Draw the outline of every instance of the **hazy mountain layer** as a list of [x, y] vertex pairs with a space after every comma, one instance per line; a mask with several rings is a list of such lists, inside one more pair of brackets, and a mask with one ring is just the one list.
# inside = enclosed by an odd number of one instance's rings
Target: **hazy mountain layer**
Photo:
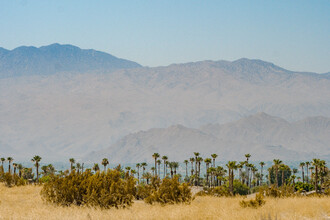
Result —
[[[97, 151], [108, 147], [127, 134], [157, 127], [165, 128], [175, 124], [181, 124], [187, 127], [196, 128], [209, 123], [213, 124], [217, 123], [221, 124], [234, 121], [246, 116], [261, 112], [280, 117], [290, 122], [300, 120], [309, 116], [321, 116], [330, 117], [330, 75], [310, 73], [298, 73], [285, 70], [270, 63], [258, 60], [241, 59], [233, 62], [223, 61], [216, 62], [210, 61], [172, 65], [165, 67], [125, 69], [114, 71], [92, 71], [88, 74], [64, 73], [47, 76], [41, 75], [14, 77], [0, 79], [0, 155], [10, 155], [16, 158], [30, 158], [37, 153], [47, 160], [66, 160], [70, 157], [79, 158], [93, 150]], [[310, 133], [317, 138], [317, 133]]]
[[77, 72], [81, 73], [93, 70], [112, 70], [126, 68], [134, 68], [142, 66], [134, 62], [118, 58], [106, 53], [94, 50], [84, 50], [72, 45], [68, 45], [52, 44], [52, 45], [40, 47], [41, 48], [22, 46], [11, 50], [7, 50], [3, 48], [0, 48], [0, 78], [27, 75], [33, 75], [37, 74], [42, 75], [47, 75], [66, 71]]
[[101, 161], [103, 157], [108, 157], [113, 163], [128, 162], [153, 161], [151, 155], [155, 152], [168, 156], [170, 160], [179, 161], [193, 157], [193, 152], [199, 152], [204, 156], [210, 157], [213, 152], [219, 155], [219, 160], [243, 160], [245, 152], [252, 154], [252, 160], [263, 160], [267, 161], [275, 158], [279, 158], [283, 160], [307, 160], [313, 157], [320, 157], [330, 160], [330, 118], [320, 117], [312, 117], [296, 122], [290, 123], [280, 118], [270, 116], [264, 113], [257, 114], [231, 123], [222, 124], [224, 125], [215, 124], [203, 126], [199, 129], [188, 128], [181, 125], [177, 125], [166, 128], [152, 129], [131, 134], [124, 137], [108, 148], [100, 151], [87, 154], [84, 160], [88, 161]]

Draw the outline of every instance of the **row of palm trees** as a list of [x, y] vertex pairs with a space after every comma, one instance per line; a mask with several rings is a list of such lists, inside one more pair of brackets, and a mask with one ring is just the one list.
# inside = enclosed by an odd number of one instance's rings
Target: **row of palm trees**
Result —
[[[233, 191], [233, 184], [235, 177], [235, 171], [238, 170], [239, 180], [242, 184], [246, 184], [249, 188], [264, 184], [263, 179], [264, 175], [263, 170], [266, 162], [260, 162], [260, 173], [254, 164], [249, 163], [250, 154], [245, 154], [246, 161], [229, 161], [224, 167], [215, 165], [215, 161], [218, 156], [217, 154], [211, 154], [209, 158], [202, 158], [199, 152], [194, 152], [194, 156], [182, 162], [185, 164], [185, 175], [184, 180], [198, 187], [203, 182], [205, 186], [212, 187], [222, 185], [222, 182], [228, 181], [230, 191]], [[179, 162], [170, 162], [167, 156], [163, 156], [161, 157], [159, 153], [154, 153], [152, 156], [154, 160], [154, 166], [150, 168], [150, 172], [145, 171], [148, 164], [144, 162], [136, 164], [137, 171], [128, 166], [124, 169], [134, 176], [136, 173], [138, 182], [146, 180], [147, 184], [152, 177], [161, 177], [161, 165], [163, 162], [163, 178], [164, 178], [170, 175], [171, 178], [176, 175], [179, 167]], [[318, 184], [323, 182], [324, 176], [328, 171], [325, 160], [314, 159], [310, 162], [301, 162], [300, 164], [302, 175], [302, 182], [311, 183], [313, 179], [313, 182], [316, 190]], [[283, 184], [285, 179], [284, 177], [286, 172], [290, 172], [291, 175], [291, 169], [280, 160], [275, 158], [273, 161], [274, 165], [268, 169], [269, 173], [268, 178], [268, 184], [271, 184], [271, 169], [274, 168], [275, 184], [278, 188], [279, 184], [279, 172], [282, 176], [281, 180], [281, 184]], [[10, 174], [13, 166], [13, 173], [16, 174], [16, 169], [19, 169], [19, 176], [21, 176], [21, 171], [24, 167], [20, 164], [12, 163], [14, 159], [11, 157], [6, 158], [0, 158], [2, 171], [3, 169], [4, 162], [8, 161], [8, 171]], [[70, 158], [70, 171], [76, 170], [79, 173], [84, 171], [84, 163], [81, 164], [76, 162], [74, 158]], [[52, 164], [40, 167], [43, 175], [54, 174], [56, 171]], [[31, 159], [36, 168], [36, 180], [39, 181], [39, 170], [41, 157], [37, 155]], [[106, 172], [109, 160], [105, 157], [101, 162]], [[292, 169], [294, 175], [290, 177], [290, 181], [294, 182], [298, 169]], [[205, 171], [204, 179], [201, 175], [201, 167], [204, 161], [205, 165]], [[100, 170], [99, 165], [96, 162], [91, 169], [96, 172]], [[142, 171], [142, 178], [140, 178], [140, 168]], [[190, 176], [188, 171], [189, 163], [190, 165]], [[305, 175], [305, 168], [306, 168], [307, 175]], [[168, 167], [170, 171], [168, 174]]]

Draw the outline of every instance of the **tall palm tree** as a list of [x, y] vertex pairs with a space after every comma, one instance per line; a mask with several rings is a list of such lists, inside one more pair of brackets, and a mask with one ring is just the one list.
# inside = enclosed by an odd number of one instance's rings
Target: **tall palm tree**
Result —
[[138, 164], [137, 162], [136, 167], [138, 170], [137, 172], [138, 176], [138, 184], [139, 182], [139, 170], [141, 166], [139, 162]]
[[191, 157], [193, 158], [190, 158], [191, 166], [191, 176], [193, 176], [194, 172], [194, 166], [193, 165], [195, 161], [195, 158]]
[[213, 160], [213, 167], [215, 167], [215, 159], [219, 156], [216, 154], [211, 154], [211, 156]]
[[22, 174], [23, 166], [22, 164], [18, 164], [19, 177], [21, 178]]
[[78, 163], [76, 165], [78, 175], [80, 173], [81, 165], [82, 164]]
[[1, 165], [2, 169], [4, 169], [3, 164], [4, 163], [6, 159], [5, 158], [1, 158], [0, 161], [1, 159]]
[[39, 179], [39, 162], [40, 162], [42, 158], [40, 156], [36, 155], [30, 160], [35, 163], [36, 170], [37, 176], [37, 183]]
[[285, 172], [287, 168], [286, 165], [282, 164], [279, 166], [279, 170], [280, 169], [282, 175], [281, 178], [281, 184], [282, 186], [286, 184], [285, 182], [284, 175]]
[[201, 157], [197, 157], [198, 168], [197, 183], [199, 186], [200, 176], [200, 170], [201, 162], [203, 162], [203, 158]]
[[161, 160], [160, 159], [158, 160], [157, 160], [158, 174], [160, 179], [160, 170]]
[[228, 161], [228, 163], [226, 165], [228, 169], [229, 177], [228, 175], [229, 179], [229, 186], [230, 192], [233, 196], [233, 188], [234, 172], [233, 173], [234, 169], [237, 169], [236, 162], [237, 161]]
[[300, 166], [302, 170], [302, 176], [303, 184], [305, 182], [304, 179], [304, 168], [305, 164], [306, 163], [302, 162], [301, 161]]
[[73, 167], [74, 163], [75, 165], [75, 159], [74, 158], [70, 158], [69, 160], [70, 164], [70, 169], [72, 173]]
[[144, 176], [144, 172], [147, 166], [148, 166], [146, 162], [142, 162], [141, 164], [142, 170], [143, 174], [142, 172], [142, 178]]
[[261, 168], [261, 172], [260, 181], [260, 185], [262, 185], [263, 181], [263, 168], [265, 164], [266, 163], [261, 161], [259, 164], [260, 164]]
[[155, 166], [156, 174], [157, 176], [157, 160], [160, 156], [159, 153], [155, 153], [151, 156], [153, 157], [155, 161]]
[[13, 163], [14, 173], [13, 172], [14, 176], [16, 173], [17, 163]]
[[173, 173], [174, 175], [173, 170], [174, 166], [174, 162], [169, 162], [169, 166], [171, 175], [171, 178], [173, 178]]
[[186, 178], [188, 175], [188, 160], [184, 160], [184, 162], [186, 166]]
[[275, 166], [275, 175], [276, 185], [278, 188], [278, 170], [281, 163], [282, 165], [282, 161], [278, 159], [274, 159], [273, 161]]
[[179, 163], [177, 162], [173, 162], [174, 174], [175, 176], [177, 173], [177, 168], [179, 167]]
[[197, 159], [199, 157], [200, 153], [198, 152], [194, 152], [195, 158], [195, 175], [197, 178], [197, 171], [198, 173], [197, 164], [198, 164]]
[[317, 185], [318, 187], [318, 168], [320, 164], [320, 159], [313, 158], [315, 159], [312, 160], [312, 164], [315, 168], [315, 184], [314, 182], [315, 186], [315, 191], [318, 192]]
[[212, 163], [212, 159], [210, 158], [205, 158], [204, 161], [206, 165], [206, 177], [207, 181], [206, 179], [207, 183], [209, 180], [208, 176], [209, 178], [209, 172], [207, 172], [209, 168], [209, 164]]
[[244, 161], [240, 161], [238, 165], [237, 163], [237, 167], [239, 170], [239, 178], [242, 184], [246, 183], [245, 182], [245, 178], [243, 178], [242, 171], [243, 168], [246, 162]]
[[103, 158], [102, 163], [101, 163], [104, 167], [104, 173], [106, 170], [106, 168], [109, 163], [108, 159], [107, 158]]
[[164, 167], [164, 172], [163, 177], [164, 179], [167, 173], [166, 170], [166, 162], [168, 159], [168, 157], [167, 156], [163, 156], [162, 159], [164, 162], [163, 161]]
[[247, 174], [247, 184], [249, 187], [249, 159], [251, 156], [249, 153], [247, 154], [245, 154], [246, 160], [246, 165], [245, 163], [246, 167], [245, 168], [247, 169], [245, 170]]
[[7, 159], [8, 163], [8, 172], [11, 173], [11, 163], [14, 159], [12, 157], [8, 157]]
[[306, 177], [307, 179], [307, 183], [309, 183], [309, 178], [308, 171], [310, 163], [308, 160], [306, 163], [305, 161], [307, 175]]
[[155, 167], [151, 167], [151, 170], [153, 174], [153, 176], [155, 176], [155, 172], [156, 168]]

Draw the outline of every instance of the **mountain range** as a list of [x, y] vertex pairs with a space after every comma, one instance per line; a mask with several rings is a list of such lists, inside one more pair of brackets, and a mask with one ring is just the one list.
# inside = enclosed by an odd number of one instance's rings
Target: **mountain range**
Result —
[[91, 49], [87, 50], [71, 45], [61, 45], [56, 43], [50, 45], [37, 48], [32, 46], [24, 46], [18, 47], [12, 50], [7, 50], [3, 48], [0, 48], [0, 78], [7, 77], [12, 77], [26, 75], [32, 75], [36, 74], [41, 75], [47, 75], [62, 72], [78, 72], [80, 73], [88, 71], [97, 71], [112, 70], [126, 68], [136, 68], [142, 66], [134, 62], [118, 58], [109, 54]]
[[[79, 66], [73, 70], [68, 69], [50, 72], [43, 68], [35, 72], [25, 71], [21, 65], [14, 66], [2, 58], [8, 51], [1, 49], [0, 64], [14, 70], [2, 73], [0, 80], [0, 155], [9, 155], [19, 159], [29, 159], [36, 154], [42, 156], [45, 160], [64, 161], [71, 157], [82, 158], [91, 152], [109, 148], [121, 141], [126, 135], [155, 128], [163, 129], [179, 124], [188, 129], [196, 129], [197, 133], [209, 123], [212, 131], [201, 130], [207, 135], [199, 138], [218, 137], [211, 132], [217, 132], [216, 127], [262, 112], [282, 119], [288, 123], [297, 123], [305, 118], [321, 116], [330, 119], [330, 75], [304, 72], [290, 71], [268, 62], [243, 58], [235, 61], [204, 61], [157, 67], [142, 67], [134, 62], [129, 68], [123, 66], [119, 69], [113, 66], [99, 68], [95, 63], [102, 63], [102, 59], [97, 58], [93, 61], [85, 60], [81, 72]], [[311, 152], [304, 150], [309, 142], [315, 145], [314, 155], [328, 155], [329, 146], [324, 145], [321, 138], [311, 131], [311, 136], [305, 135], [300, 136], [302, 152]], [[278, 142], [268, 142], [262, 141], [260, 147], [268, 146], [272, 149], [279, 147], [296, 152], [300, 151], [296, 148], [298, 141], [290, 147], [290, 136], [285, 139], [281, 136]], [[79, 53], [64, 52], [62, 56], [77, 60], [85, 50], [78, 49]], [[219, 138], [210, 138], [207, 146], [217, 146]], [[58, 51], [64, 51], [69, 46], [55, 44], [46, 47], [59, 47]], [[52, 67], [59, 59], [45, 59]], [[31, 63], [38, 63], [39, 57], [30, 56]], [[254, 146], [248, 144], [244, 152], [252, 152]], [[248, 133], [253, 141], [256, 133]], [[273, 154], [266, 150], [265, 157]], [[258, 135], [261, 140], [269, 138]], [[323, 130], [316, 125], [315, 129]], [[134, 159], [141, 161], [143, 157]], [[15, 72], [16, 68], [23, 71]], [[56, 57], [56, 52], [50, 57]], [[214, 140], [214, 145], [209, 142]], [[113, 57], [109, 54], [104, 56]]]

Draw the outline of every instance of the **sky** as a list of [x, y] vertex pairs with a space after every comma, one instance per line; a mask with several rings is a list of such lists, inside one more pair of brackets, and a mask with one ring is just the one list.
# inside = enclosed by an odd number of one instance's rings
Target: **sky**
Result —
[[139, 63], [145, 66], [164, 66], [174, 63], [181, 63], [205, 60], [235, 60], [243, 57], [268, 61], [290, 70], [316, 72], [321, 73], [330, 72], [330, 0], [307, 1], [303, 0], [246, 1], [226, 0], [122, 0], [118, 1], [94, 0], [48, 0], [0, 0], [0, 47], [11, 49], [24, 45], [38, 47], [54, 43], [71, 44], [84, 49], [94, 49], [106, 52], [118, 57], [128, 59]]

